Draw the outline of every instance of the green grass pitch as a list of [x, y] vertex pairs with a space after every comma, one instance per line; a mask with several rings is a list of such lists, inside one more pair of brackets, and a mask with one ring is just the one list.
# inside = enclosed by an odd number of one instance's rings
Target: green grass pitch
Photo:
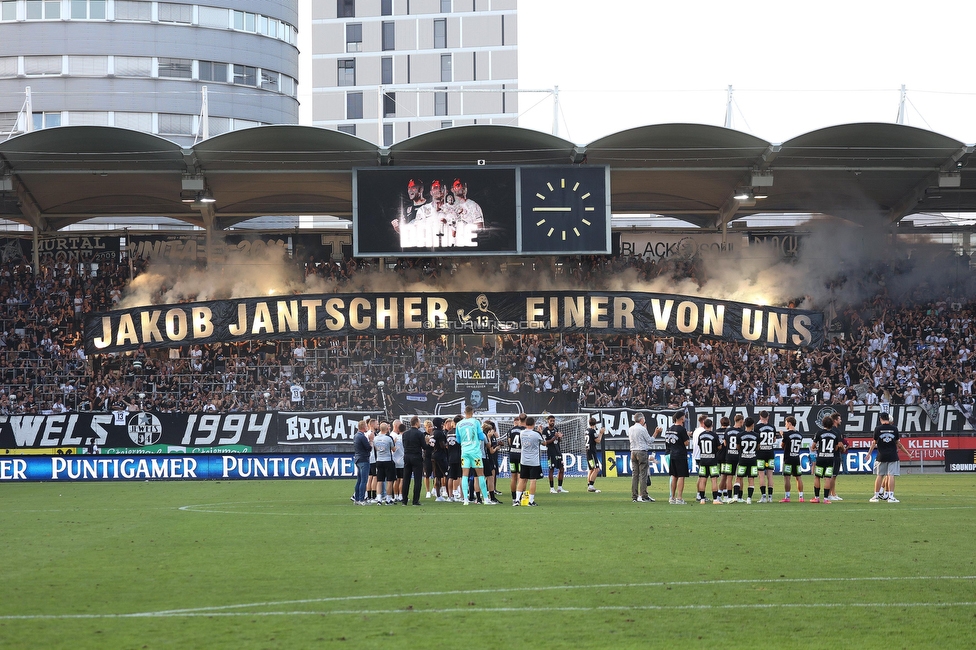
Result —
[[[868, 647], [972, 647], [976, 617], [976, 475], [916, 475], [901, 476], [896, 487], [901, 504], [869, 503], [873, 476], [842, 476], [839, 488], [844, 502], [830, 504], [668, 505], [665, 478], [654, 478], [654, 504], [632, 504], [629, 479], [600, 479], [601, 494], [586, 494], [583, 479], [566, 480], [570, 494], [551, 495], [540, 487], [537, 509], [424, 502], [424, 508], [352, 505], [352, 481], [169, 482], [100, 484], [7, 484], [0, 487], [0, 537], [3, 543], [0, 601], [0, 648], [268, 648], [323, 647], [375, 648]], [[782, 496], [782, 479], [777, 477], [777, 499]]]

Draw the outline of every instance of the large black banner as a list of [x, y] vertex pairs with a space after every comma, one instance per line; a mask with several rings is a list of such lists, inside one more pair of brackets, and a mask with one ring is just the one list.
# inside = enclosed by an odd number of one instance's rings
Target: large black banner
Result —
[[133, 308], [88, 316], [85, 323], [85, 347], [90, 354], [119, 352], [136, 349], [210, 343], [361, 334], [461, 334], [526, 333], [654, 334], [686, 338], [698, 336], [789, 349], [816, 347], [824, 342], [824, 318], [822, 313], [676, 295], [630, 292], [558, 292], [478, 293], [310, 294], [277, 298], [255, 298]]
[[[628, 428], [635, 423], [635, 416], [639, 413], [645, 416], [645, 426], [652, 435], [656, 427], [660, 427], [666, 430], [673, 422], [674, 415], [680, 410], [684, 410], [687, 415], [691, 416], [691, 411], [687, 409], [669, 409], [655, 407], [634, 409], [630, 408], [607, 408], [603, 409], [583, 408], [581, 412], [590, 413], [597, 421], [597, 427], [605, 429], [605, 440], [609, 442], [614, 439], [627, 440]], [[660, 447], [664, 447], [663, 438], [658, 443]], [[686, 427], [691, 423], [686, 422]], [[693, 428], [689, 426], [689, 431]]]
[[[95, 440], [104, 453], [208, 453], [232, 451], [305, 451], [323, 446], [350, 444], [357, 422], [368, 417], [382, 417], [380, 413], [349, 411], [267, 412], [235, 413], [151, 413], [147, 412], [69, 413], [53, 415], [0, 415], [0, 453], [77, 453]], [[527, 413], [573, 413], [579, 411], [573, 393], [513, 393], [475, 389], [442, 395], [405, 393], [386, 396], [389, 417], [449, 415], [460, 414], [470, 404], [480, 413], [500, 416]], [[784, 429], [787, 415], [797, 418], [797, 429], [812, 436], [824, 416], [838, 411], [842, 415], [844, 434], [853, 437], [869, 437], [878, 423], [879, 407], [831, 405], [688, 407], [689, 429], [695, 426], [698, 414], [705, 413], [718, 423], [721, 418], [740, 414], [758, 419], [759, 410], [769, 410], [771, 423], [779, 429]], [[891, 406], [892, 421], [906, 436], [970, 433], [975, 429], [955, 406], [941, 406], [930, 415], [918, 406]], [[648, 429], [670, 426], [675, 409], [640, 408], [581, 409], [592, 414], [607, 431], [607, 440], [624, 439], [636, 413], [644, 413]]]
[[354, 412], [268, 412], [240, 413], [157, 413], [145, 412], [69, 413], [54, 415], [0, 415], [0, 449], [10, 454], [33, 450], [55, 453], [75, 453], [95, 442], [103, 453], [134, 453], [200, 453], [211, 453], [217, 451], [251, 451], [297, 445], [305, 446], [351, 441], [358, 421], [379, 414]]
[[825, 405], [745, 406], [696, 407], [689, 408], [691, 429], [697, 426], [697, 418], [699, 414], [704, 413], [713, 419], [715, 428], [718, 428], [722, 417], [728, 417], [731, 422], [736, 414], [741, 414], [745, 417], [751, 417], [758, 423], [760, 412], [766, 410], [770, 415], [769, 422], [779, 430], [785, 429], [785, 417], [792, 416], [797, 420], [797, 428], [800, 432], [812, 435], [817, 431], [825, 416], [840, 413], [843, 419], [845, 433], [853, 434], [861, 430], [856, 426], [850, 426], [847, 405]]
[[[933, 406], [927, 409], [918, 405], [893, 405], [879, 406], [823, 404], [807, 405], [765, 406], [726, 406], [714, 407], [692, 406], [686, 409], [692, 429], [697, 422], [698, 414], [704, 413], [713, 419], [717, 428], [722, 417], [733, 418], [737, 413], [758, 420], [759, 412], [765, 410], [770, 413], [770, 422], [780, 430], [785, 429], [785, 417], [792, 415], [797, 421], [797, 429], [804, 433], [814, 434], [825, 416], [837, 412], [842, 416], [842, 429], [845, 434], [854, 437], [870, 437], [880, 422], [880, 412], [889, 412], [892, 422], [904, 435], [971, 434], [976, 428], [968, 421], [974, 416], [953, 405]], [[626, 428], [630, 425], [635, 409], [593, 409], [585, 408], [581, 411], [594, 413], [607, 429], [610, 436], [626, 436]], [[654, 417], [660, 424], [672, 415], [674, 410], [656, 411], [641, 409], [647, 418], [649, 429]]]
[[278, 445], [285, 447], [296, 445], [312, 445], [330, 442], [351, 442], [356, 431], [358, 422], [368, 417], [380, 417], [377, 413], [323, 411], [305, 411], [303, 412], [279, 412], [275, 414], [274, 425], [275, 435]]
[[[38, 251], [40, 263], [48, 265], [59, 262], [85, 262], [118, 261], [120, 252], [120, 240], [119, 236], [97, 235], [62, 235], [50, 236], [46, 235], [38, 240]], [[33, 264], [33, 238], [0, 238], [0, 261], [5, 264], [22, 262]]]
[[904, 434], [908, 435], [973, 432], [974, 426], [970, 421], [973, 417], [971, 406], [933, 405], [926, 407], [919, 405], [871, 405], [856, 405], [849, 408], [845, 418], [846, 432], [869, 434], [880, 424], [879, 416], [882, 411], [889, 411], [893, 423]]
[[273, 412], [253, 413], [206, 414], [130, 412], [111, 413], [69, 413], [54, 415], [20, 415], [0, 416], [0, 449], [53, 449], [85, 447], [94, 439], [100, 447], [117, 448], [147, 448], [156, 450], [160, 446], [203, 447], [252, 447], [275, 442], [272, 426], [274, 416]]

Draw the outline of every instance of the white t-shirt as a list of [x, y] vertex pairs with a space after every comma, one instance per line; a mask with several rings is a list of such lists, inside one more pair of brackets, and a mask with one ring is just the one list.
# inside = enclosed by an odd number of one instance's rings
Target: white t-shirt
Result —
[[398, 433], [391, 433], [390, 435], [394, 442], [395, 447], [392, 454], [395, 467], [403, 469], [405, 460], [404, 457], [404, 450], [402, 446], [402, 436]]
[[705, 427], [698, 427], [695, 432], [691, 434], [691, 447], [694, 451], [691, 452], [691, 457], [697, 460], [701, 457], [701, 453], [698, 449], [698, 436], [700, 436], [705, 429]]
[[297, 384], [293, 384], [290, 389], [291, 393], [291, 397], [292, 403], [301, 403], [303, 398], [303, 394], [305, 389], [301, 386]]

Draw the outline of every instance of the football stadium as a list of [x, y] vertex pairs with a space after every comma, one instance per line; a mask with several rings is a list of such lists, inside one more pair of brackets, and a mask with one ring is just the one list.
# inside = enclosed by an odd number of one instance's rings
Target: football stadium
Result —
[[[499, 122], [452, 123], [382, 145], [340, 127], [256, 122], [187, 139], [159, 130], [163, 113], [151, 111], [153, 130], [130, 128], [112, 108], [110, 123], [82, 123], [69, 111], [32, 110], [29, 88], [26, 112], [14, 113], [0, 151], [0, 524], [6, 549], [0, 607], [2, 647], [572, 647], [969, 646], [976, 617], [976, 282], [971, 221], [933, 220], [931, 215], [976, 213], [975, 146], [904, 123], [841, 123], [775, 143], [732, 128], [671, 122], [625, 129], [585, 144]], [[290, 10], [258, 7], [253, 14], [221, 6], [136, 2], [41, 3], [0, 1], [0, 35], [84, 21], [92, 29], [209, 29], [219, 39], [293, 51]], [[276, 110], [294, 100], [260, 64], [253, 84], [221, 62], [242, 104], [273, 92]], [[193, 59], [184, 79], [217, 85], [216, 63]], [[181, 64], [154, 54], [148, 79], [180, 78]], [[370, 47], [368, 21], [346, 34], [344, 57]], [[359, 3], [376, 18], [411, 13], [409, 3]], [[21, 83], [41, 54], [13, 55], [9, 78]], [[106, 80], [139, 66], [121, 53], [107, 55]], [[463, 10], [449, 2], [431, 10], [434, 49], [443, 17]], [[340, 0], [327, 19], [355, 18], [357, 3]], [[64, 53], [63, 83], [73, 85], [81, 62]], [[230, 101], [216, 89], [213, 111]]]

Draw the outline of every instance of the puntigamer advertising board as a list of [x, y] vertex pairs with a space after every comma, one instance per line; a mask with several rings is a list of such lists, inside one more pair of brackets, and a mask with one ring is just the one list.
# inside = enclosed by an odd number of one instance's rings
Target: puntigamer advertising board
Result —
[[30, 456], [14, 458], [0, 458], [0, 482], [41, 481], [132, 481], [155, 480], [222, 480], [349, 478], [355, 477], [355, 465], [351, 454], [307, 454], [251, 455], [209, 454], [208, 455], [154, 456]]

